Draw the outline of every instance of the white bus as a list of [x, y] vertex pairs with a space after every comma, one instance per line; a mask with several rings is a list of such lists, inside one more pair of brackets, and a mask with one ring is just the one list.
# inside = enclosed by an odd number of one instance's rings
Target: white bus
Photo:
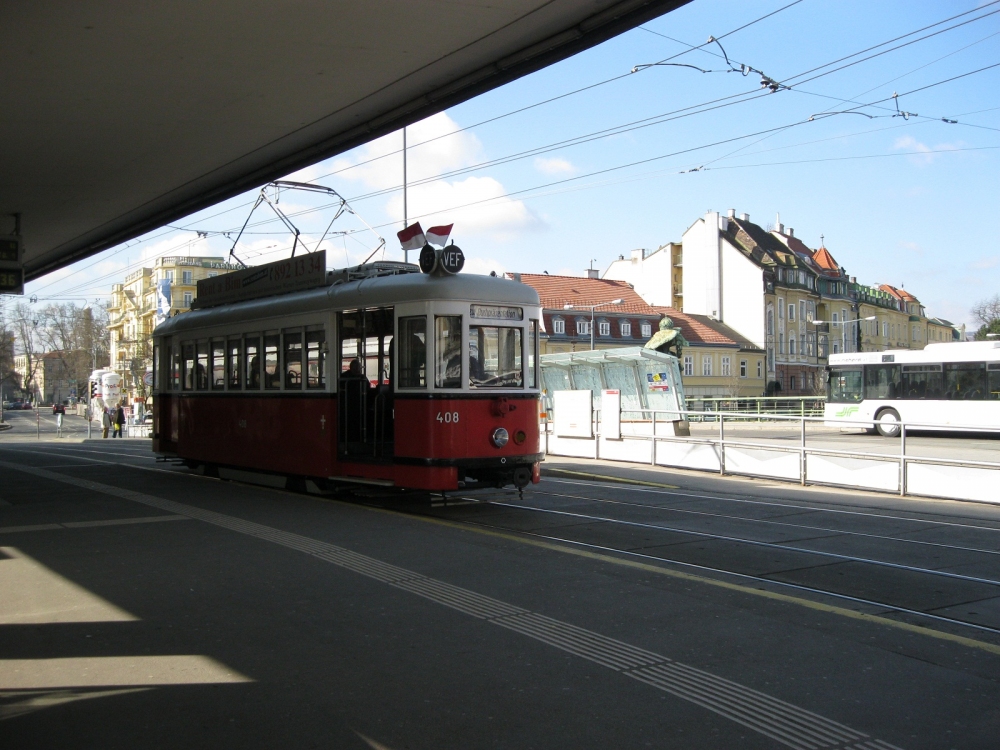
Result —
[[893, 350], [874, 352], [834, 354], [829, 357], [825, 419], [848, 419], [867, 422], [883, 436], [895, 437], [900, 433], [900, 422], [920, 424], [925, 429], [953, 430], [1000, 427], [1000, 342], [987, 341], [928, 344], [923, 350]]

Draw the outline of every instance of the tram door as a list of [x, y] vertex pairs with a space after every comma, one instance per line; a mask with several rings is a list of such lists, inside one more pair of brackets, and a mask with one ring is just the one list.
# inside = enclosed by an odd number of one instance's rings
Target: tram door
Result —
[[394, 309], [387, 307], [343, 312], [339, 317], [338, 338], [340, 371], [338, 387], [338, 450], [341, 457], [374, 459], [391, 458], [393, 454], [393, 382], [391, 374], [393, 323]]

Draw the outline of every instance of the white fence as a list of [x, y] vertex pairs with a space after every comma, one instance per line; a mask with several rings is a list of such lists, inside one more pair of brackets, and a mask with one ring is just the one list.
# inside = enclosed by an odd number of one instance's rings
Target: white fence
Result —
[[[1000, 462], [942, 458], [907, 454], [907, 435], [915, 429], [934, 430], [934, 425], [902, 423], [898, 439], [898, 452], [882, 453], [865, 450], [844, 450], [808, 445], [806, 428], [808, 423], [839, 424], [846, 428], [871, 428], [871, 422], [771, 415], [769, 419], [797, 424], [799, 428], [798, 444], [768, 442], [726, 436], [726, 425], [758, 419], [757, 414], [715, 413], [718, 434], [711, 436], [676, 436], [669, 418], [676, 418], [676, 413], [647, 412], [650, 421], [621, 422], [621, 438], [611, 440], [602, 435], [599, 414], [595, 420], [592, 438], [560, 436], [549, 421], [542, 425], [544, 448], [547, 454], [572, 457], [646, 463], [651, 465], [793, 481], [802, 485], [821, 484], [923, 496], [1000, 503]], [[1000, 432], [1000, 428], [968, 428], [976, 432]]]

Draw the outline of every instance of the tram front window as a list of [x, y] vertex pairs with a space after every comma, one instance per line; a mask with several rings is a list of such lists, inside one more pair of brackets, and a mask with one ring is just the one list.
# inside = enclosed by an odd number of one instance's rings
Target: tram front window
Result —
[[462, 380], [462, 361], [461, 350], [462, 316], [435, 316], [435, 385], [439, 388], [461, 388]]
[[426, 316], [413, 316], [399, 319], [398, 378], [398, 386], [402, 388], [424, 388], [426, 384]]
[[469, 326], [469, 360], [470, 364], [469, 381], [471, 387], [497, 387], [518, 388], [523, 387], [521, 329], [512, 327], [480, 326]]
[[832, 403], [857, 403], [862, 400], [863, 388], [862, 373], [860, 369], [848, 370], [833, 369], [830, 373], [828, 387], [828, 400]]

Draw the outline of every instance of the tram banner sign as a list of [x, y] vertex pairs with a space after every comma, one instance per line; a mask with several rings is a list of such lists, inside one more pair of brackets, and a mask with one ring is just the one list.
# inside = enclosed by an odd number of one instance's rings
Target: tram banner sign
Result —
[[220, 275], [197, 281], [197, 298], [192, 305], [193, 309], [208, 307], [309, 289], [328, 284], [326, 268], [325, 250]]

